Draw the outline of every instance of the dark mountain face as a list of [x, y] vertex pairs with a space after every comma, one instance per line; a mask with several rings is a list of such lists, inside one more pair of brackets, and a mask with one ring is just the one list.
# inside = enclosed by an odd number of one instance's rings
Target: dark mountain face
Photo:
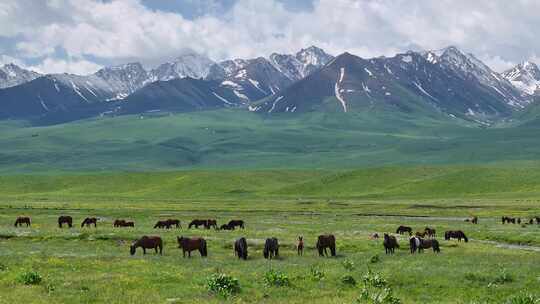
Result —
[[512, 109], [500, 94], [494, 94], [490, 88], [478, 82], [473, 82], [440, 64], [430, 62], [420, 54], [410, 52], [390, 58], [378, 58], [367, 60], [346, 53], [339, 56], [325, 67], [293, 85], [287, 89], [257, 104], [252, 105], [251, 110], [271, 113], [276, 112], [287, 112], [310, 111], [323, 109], [342, 112], [357, 111], [375, 108], [385, 108], [408, 112], [419, 110], [444, 113], [474, 120], [481, 120], [512, 114]]
[[219, 82], [188, 78], [183, 78], [166, 81], [157, 81], [146, 86], [142, 89], [136, 92], [120, 103], [119, 107], [115, 111], [121, 114], [132, 114], [159, 111], [176, 111], [180, 112], [201, 110], [228, 107], [238, 107], [243, 101], [232, 92], [224, 87], [220, 86]]

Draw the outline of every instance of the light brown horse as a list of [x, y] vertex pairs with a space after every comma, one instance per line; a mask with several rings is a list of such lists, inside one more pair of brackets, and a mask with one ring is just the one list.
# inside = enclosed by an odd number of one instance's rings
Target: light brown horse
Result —
[[303, 255], [304, 245], [303, 237], [301, 236], [298, 237], [297, 253], [300, 257], [301, 256]]
[[329, 248], [331, 252], [331, 256], [336, 256], [335, 236], [330, 234], [331, 235], [320, 235], [316, 244], [316, 248], [318, 249], [319, 255], [320, 256], [328, 256], [326, 249]]
[[136, 253], [136, 249], [140, 246], [143, 250], [143, 254], [146, 254], [146, 249], [155, 249], [156, 255], [158, 252], [158, 248], [159, 250], [159, 254], [162, 255], [163, 243], [162, 239], [160, 237], [156, 236], [148, 237], [150, 236], [143, 236], [143, 237], [133, 243], [130, 247], [130, 254], [133, 255]]
[[93, 224], [96, 229], [97, 227], [97, 218], [93, 217], [94, 218], [85, 218], [83, 222], [81, 224], [81, 228], [85, 226], [89, 227]]
[[69, 228], [73, 228], [72, 227], [73, 220], [71, 216], [60, 216], [58, 219], [58, 224], [59, 228], [62, 228], [63, 226], [63, 224], [67, 224]]
[[18, 217], [15, 222], [14, 226], [16, 227], [21, 226], [24, 224], [26, 224], [26, 228], [27, 227], [31, 226], [31, 221], [30, 217]]
[[183, 255], [184, 259], [186, 256], [186, 252], [188, 252], [188, 257], [191, 257], [191, 251], [193, 251], [198, 250], [200, 253], [202, 258], [207, 256], [207, 245], [206, 241], [202, 238], [186, 238], [182, 236], [181, 237], [177, 237], [177, 241], [179, 246], [183, 251]]

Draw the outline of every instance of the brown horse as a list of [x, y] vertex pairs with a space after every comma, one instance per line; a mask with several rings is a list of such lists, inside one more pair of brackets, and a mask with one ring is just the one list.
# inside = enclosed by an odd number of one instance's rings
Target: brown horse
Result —
[[417, 251], [420, 253], [422, 253], [424, 249], [431, 248], [433, 248], [434, 253], [440, 253], [440, 249], [438, 241], [435, 239], [423, 239], [415, 236], [410, 238], [410, 248], [411, 254], [415, 253]]
[[334, 235], [329, 234], [331, 235], [320, 235], [316, 244], [316, 248], [318, 249], [319, 255], [320, 256], [328, 256], [327, 251], [326, 249], [329, 248], [331, 252], [331, 256], [336, 256], [336, 250], [335, 239]]
[[278, 257], [279, 255], [279, 243], [277, 238], [273, 237], [271, 238], [267, 238], [265, 242], [264, 250], [263, 251], [263, 255], [265, 259], [270, 259], [270, 260], [274, 257]]
[[301, 256], [303, 255], [304, 245], [303, 237], [301, 236], [298, 237], [297, 253], [300, 257]]
[[119, 221], [118, 219], [114, 221], [113, 226], [116, 227], [135, 227], [134, 222], [130, 221], [126, 221], [121, 219]]
[[81, 224], [81, 228], [85, 226], [89, 227], [93, 224], [96, 229], [97, 227], [97, 218], [85, 218], [83, 222]]
[[244, 221], [242, 220], [231, 220], [230, 222], [229, 220], [228, 226], [232, 228], [233, 231], [236, 227], [238, 227], [244, 230]]
[[133, 243], [130, 247], [130, 254], [133, 255], [136, 253], [136, 249], [140, 246], [143, 250], [143, 254], [146, 254], [146, 249], [155, 249], [156, 255], [158, 252], [158, 248], [159, 250], [159, 254], [162, 255], [163, 243], [162, 239], [160, 237], [156, 236], [149, 237], [147, 236], [143, 236], [143, 237]]
[[191, 229], [193, 225], [194, 226], [198, 229], [200, 225], [207, 229], [209, 228], [208, 224], [208, 220], [202, 220], [194, 219], [193, 222], [192, 220], [188, 226], [188, 229]]
[[210, 229], [212, 227], [217, 230], [218, 226], [217, 225], [217, 221], [214, 219], [209, 219], [208, 218], [207, 223], [206, 229]]
[[67, 224], [69, 228], [73, 228], [72, 227], [73, 220], [71, 216], [60, 216], [58, 219], [58, 224], [59, 228], [62, 228], [63, 226], [63, 224]]
[[206, 241], [202, 238], [186, 238], [182, 236], [181, 237], [177, 237], [177, 241], [179, 246], [178, 248], [182, 248], [183, 252], [183, 256], [185, 259], [186, 255], [186, 250], [188, 253], [188, 257], [191, 257], [191, 251], [198, 250], [200, 253], [202, 258], [207, 256], [207, 245]]
[[396, 231], [396, 233], [403, 234], [406, 232], [408, 232], [410, 236], [412, 233], [412, 228], [407, 226], [399, 226]]
[[432, 238], [436, 236], [436, 230], [434, 228], [426, 227], [424, 231], [424, 232], [428, 237]]
[[24, 224], [28, 227], [31, 226], [31, 221], [30, 217], [18, 217], [15, 222], [14, 226], [16, 227], [21, 226]]
[[220, 226], [218, 230], [234, 230], [234, 227], [232, 227], [228, 224], [224, 224]]
[[176, 219], [168, 219], [167, 221], [168, 223], [171, 227], [174, 226], [177, 228], [181, 228], [181, 224], [180, 220]]
[[170, 229], [171, 227], [171, 226], [167, 220], [163, 221], [159, 221], [155, 224], [153, 228], [157, 228], [164, 229], [162, 228]]
[[466, 242], [468, 242], [468, 238], [466, 236], [463, 231], [459, 230], [455, 231], [446, 231], [445, 234], [445, 240], [449, 240], [453, 238], [456, 239], [458, 239], [459, 243], [462, 239]]
[[248, 252], [248, 247], [246, 239], [243, 236], [235, 241], [234, 246], [235, 255], [237, 255], [239, 259], [242, 259], [247, 260]]
[[383, 247], [384, 246], [386, 254], [393, 254], [395, 249], [395, 248], [399, 248], [399, 245], [397, 241], [396, 237], [388, 235], [386, 232], [384, 235]]

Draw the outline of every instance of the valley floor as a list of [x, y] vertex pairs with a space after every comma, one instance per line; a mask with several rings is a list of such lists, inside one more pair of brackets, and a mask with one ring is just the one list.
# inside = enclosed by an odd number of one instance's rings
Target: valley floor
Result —
[[[18, 198], [4, 195], [0, 202], [0, 303], [221, 303], [354, 303], [361, 295], [363, 277], [369, 270], [381, 274], [396, 297], [404, 303], [504, 303], [507, 299], [527, 293], [540, 297], [540, 252], [533, 250], [540, 247], [540, 225], [502, 225], [499, 218], [502, 214], [527, 217], [540, 215], [538, 199], [459, 198], [455, 199], [397, 199], [309, 198], [250, 197], [143, 199], [103, 199], [83, 198], [67, 195], [62, 199], [43, 194], [34, 197]], [[385, 255], [381, 240], [368, 239], [372, 233], [394, 232], [399, 225], [411, 225], [416, 232], [427, 226], [436, 228], [442, 251], [439, 255], [427, 250], [424, 254], [409, 254], [407, 237], [398, 236], [401, 247], [394, 255]], [[215, 273], [226, 273], [239, 279], [241, 291], [227, 300], [208, 291], [206, 279]], [[232, 219], [240, 218], [246, 221], [246, 229], [231, 232], [208, 230], [186, 230], [186, 223], [195, 218], [216, 218], [219, 224]], [[207, 238], [209, 256], [203, 260], [197, 253], [192, 259], [183, 258], [174, 239], [181, 235]], [[129, 255], [129, 244], [141, 235], [160, 235], [165, 243], [163, 256], [137, 253], [134, 257]], [[334, 258], [318, 258], [314, 248], [317, 235], [330, 232], [336, 236], [338, 257]], [[262, 258], [263, 239], [276, 236], [281, 244], [281, 258], [271, 261]], [[246, 236], [249, 246], [249, 260], [241, 261], [233, 257], [232, 243], [239, 236]], [[271, 269], [282, 272], [290, 279], [290, 285], [284, 287], [270, 286], [264, 282], [264, 275]], [[164, 230], [151, 229], [156, 220], [166, 218], [180, 218], [183, 229]], [[444, 241], [443, 232], [449, 229], [461, 229], [470, 237], [470, 242]], [[57, 215], [69, 214], [75, 218], [75, 228], [61, 230], [56, 227]], [[24, 285], [21, 281], [21, 274], [34, 270], [43, 278], [39, 285]], [[14, 219], [20, 215], [32, 216], [33, 228], [13, 228]], [[113, 228], [112, 223], [117, 218], [133, 219], [137, 227], [124, 229]], [[86, 216], [99, 216], [98, 228], [79, 228], [80, 222]], [[304, 256], [298, 257], [295, 250], [296, 238], [303, 235], [307, 246]], [[463, 222], [470, 215], [478, 215], [480, 219], [478, 226]], [[501, 243], [530, 245], [525, 249], [497, 246]], [[342, 282], [346, 274], [356, 279], [356, 286]]]

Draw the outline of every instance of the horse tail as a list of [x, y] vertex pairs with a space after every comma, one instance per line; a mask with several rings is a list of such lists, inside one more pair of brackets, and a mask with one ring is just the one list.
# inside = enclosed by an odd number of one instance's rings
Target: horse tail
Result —
[[465, 242], [468, 242], [468, 240], [467, 236], [463, 233], [463, 237]]
[[207, 252], [207, 245], [206, 240], [202, 240], [201, 249], [201, 255], [204, 257], [206, 257], [208, 253]]
[[440, 249], [439, 244], [437, 240], [433, 240], [432, 247], [433, 247], [433, 251], [439, 253], [440, 251]]

